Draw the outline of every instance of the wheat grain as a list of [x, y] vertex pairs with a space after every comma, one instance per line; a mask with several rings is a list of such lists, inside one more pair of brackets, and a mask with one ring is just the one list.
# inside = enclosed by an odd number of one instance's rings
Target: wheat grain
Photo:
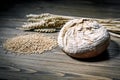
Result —
[[31, 14], [25, 16], [28, 18], [35, 18], [35, 19], [47, 17], [52, 16], [52, 14], [48, 13], [42, 13], [44, 14], [39, 14], [35, 15], [37, 14]]
[[68, 20], [64, 18], [60, 17], [51, 17], [43, 19], [38, 22], [30, 23], [23, 25], [21, 29], [24, 30], [31, 30], [38, 29], [51, 28], [55, 28], [60, 27], [65, 24]]
[[34, 29], [35, 32], [48, 33], [52, 33], [58, 31], [56, 29], [52, 28], [47, 28], [43, 29]]
[[41, 34], [37, 34], [39, 33], [35, 34], [23, 35], [11, 38], [7, 40], [6, 41], [3, 45], [3, 47], [7, 50], [17, 53], [21, 53], [25, 54], [29, 53], [27, 54], [36, 53], [44, 53], [42, 52], [50, 50], [56, 47], [57, 45], [57, 44], [56, 40], [51, 38], [47, 36], [47, 37]]

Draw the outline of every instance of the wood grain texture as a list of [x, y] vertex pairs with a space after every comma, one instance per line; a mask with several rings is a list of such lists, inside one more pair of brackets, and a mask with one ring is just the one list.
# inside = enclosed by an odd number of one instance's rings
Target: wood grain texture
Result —
[[[25, 4], [20, 4], [4, 14], [5, 16], [0, 17], [0, 80], [119, 80], [120, 78], [120, 38], [118, 38], [111, 36], [111, 41], [109, 46], [107, 50], [102, 54], [94, 58], [90, 59], [85, 59], [79, 60], [81, 59], [75, 59], [70, 57], [60, 50], [60, 48], [58, 47], [50, 51], [47, 51], [42, 54], [34, 54], [28, 55], [16, 54], [5, 50], [2, 46], [3, 42], [7, 39], [12, 37], [24, 34], [29, 34], [34, 32], [26, 32], [16, 29], [17, 28], [21, 27], [21, 26], [26, 20], [26, 18], [22, 17], [29, 13], [40, 13], [45, 11], [49, 11], [50, 10], [49, 6], [50, 7], [53, 9], [58, 11], [58, 7], [64, 9], [60, 11], [63, 12], [66, 14], [64, 11], [68, 9], [70, 10], [71, 6], [70, 8], [59, 5], [58, 6], [54, 8], [55, 4], [44, 3], [47, 5], [45, 6], [42, 4], [45, 2], [41, 3], [42, 7], [41, 5], [40, 7], [38, 3], [31, 3], [33, 4], [26, 3], [26, 6], [23, 5]], [[55, 33], [51, 33], [49, 34], [45, 33], [41, 33], [48, 36], [52, 36], [56, 38], [56, 40], [59, 32]], [[39, 7], [42, 10], [40, 11], [39, 12]], [[35, 9], [34, 6], [34, 5], [36, 5]], [[15, 13], [12, 12], [17, 12]]]

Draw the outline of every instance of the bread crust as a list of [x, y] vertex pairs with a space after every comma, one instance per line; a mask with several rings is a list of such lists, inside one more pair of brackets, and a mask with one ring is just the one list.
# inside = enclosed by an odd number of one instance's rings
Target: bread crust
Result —
[[71, 53], [67, 53], [67, 52], [63, 50], [63, 52], [64, 52], [68, 55], [75, 58], [82, 58], [80, 59], [85, 58], [90, 58], [98, 56], [100, 54], [106, 50], [109, 45], [110, 41], [109, 39], [107, 40], [105, 41], [107, 42], [103, 42], [105, 43], [101, 45], [95, 49], [90, 51], [87, 51], [83, 53], [77, 53], [75, 54]]
[[[110, 41], [110, 36], [106, 29], [102, 26], [100, 25], [96, 22], [93, 21], [95, 20], [81, 19], [76, 19], [74, 20], [73, 20], [65, 24], [61, 30], [58, 36], [58, 44], [63, 51], [68, 55], [76, 58], [89, 58], [94, 57], [100, 54], [107, 49], [108, 46]], [[86, 25], [87, 24], [89, 25]]]

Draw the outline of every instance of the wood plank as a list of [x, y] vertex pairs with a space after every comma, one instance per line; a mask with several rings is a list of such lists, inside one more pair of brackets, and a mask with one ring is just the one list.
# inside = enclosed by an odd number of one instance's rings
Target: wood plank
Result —
[[[47, 51], [42, 54], [21, 55], [13, 53], [13, 52], [6, 51], [2, 46], [3, 42], [7, 39], [15, 36], [33, 33], [35, 32], [25, 32], [17, 29], [15, 28], [21, 27], [21, 26], [26, 20], [25, 15], [32, 12], [36, 13], [40, 13], [43, 11], [44, 13], [44, 10], [49, 11], [51, 6], [52, 6], [52, 9], [56, 10], [56, 9], [60, 8], [61, 10], [64, 9], [63, 11], [58, 11], [55, 13], [64, 12], [64, 15], [69, 13], [65, 13], [64, 11], [73, 7], [68, 7], [64, 8], [64, 6], [59, 4], [57, 7], [54, 7], [56, 4], [53, 3], [53, 4], [46, 3], [46, 6], [43, 5], [43, 3], [38, 4], [39, 3], [32, 3], [34, 4], [25, 3], [28, 5], [24, 6], [21, 4], [17, 7], [16, 7], [4, 15], [9, 14], [6, 16], [0, 17], [0, 80], [46, 80], [101, 80], [119, 80], [120, 78], [120, 38], [119, 38], [112, 36], [111, 35], [111, 40], [110, 44], [108, 48], [104, 53], [97, 57], [92, 59], [88, 59], [80, 60], [74, 59], [70, 57], [63, 52], [61, 50], [58, 46], [54, 49], [50, 51]], [[59, 32], [55, 33], [48, 34], [44, 33], [41, 33], [47, 36], [50, 36], [55, 37], [56, 40], [59, 33]], [[39, 10], [40, 4], [42, 4], [43, 9], [40, 12]], [[80, 9], [81, 8], [75, 8], [75, 10], [69, 10], [72, 11], [76, 11]], [[19, 8], [18, 11], [18, 13], [13, 13], [15, 14], [12, 13], [18, 10], [15, 8]], [[70, 13], [72, 14], [75, 13], [75, 12]], [[80, 12], [76, 12], [78, 14]], [[33, 6], [36, 5], [36, 7]], [[25, 12], [22, 11], [25, 10]]]

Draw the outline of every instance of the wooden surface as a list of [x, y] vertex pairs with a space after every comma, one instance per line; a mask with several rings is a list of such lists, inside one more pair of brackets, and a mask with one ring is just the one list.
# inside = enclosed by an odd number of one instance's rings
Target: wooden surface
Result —
[[[56, 8], [55, 4], [43, 3], [45, 2], [41, 3], [40, 2], [41, 6], [36, 2], [37, 3], [34, 3], [18, 4], [8, 11], [2, 13], [0, 19], [0, 80], [120, 80], [120, 38], [112, 37], [111, 35], [111, 41], [109, 46], [107, 50], [102, 54], [97, 57], [90, 59], [80, 60], [74, 59], [68, 56], [63, 52], [61, 51], [59, 47], [57, 47], [54, 49], [50, 51], [45, 52], [42, 54], [22, 55], [17, 55], [11, 52], [9, 52], [3, 49], [2, 45], [5, 40], [12, 37], [19, 35], [33, 33], [31, 32], [26, 32], [15, 29], [19, 27], [26, 21], [25, 15], [31, 13], [37, 13], [48, 12], [52, 12], [49, 7], [51, 7], [53, 10], [54, 8], [53, 13], [58, 13], [54, 11], [54, 10], [59, 11], [58, 14], [60, 11], [56, 9], [58, 9], [58, 7], [64, 9], [63, 11], [61, 10], [61, 13], [65, 13], [64, 10], [71, 9], [67, 7], [63, 8], [63, 6], [58, 5]], [[55, 33], [47, 34], [44, 35], [50, 36], [54, 36], [57, 40], [57, 36], [59, 32]], [[45, 4], [46, 6], [43, 5]], [[55, 5], [55, 9], [54, 7]]]

